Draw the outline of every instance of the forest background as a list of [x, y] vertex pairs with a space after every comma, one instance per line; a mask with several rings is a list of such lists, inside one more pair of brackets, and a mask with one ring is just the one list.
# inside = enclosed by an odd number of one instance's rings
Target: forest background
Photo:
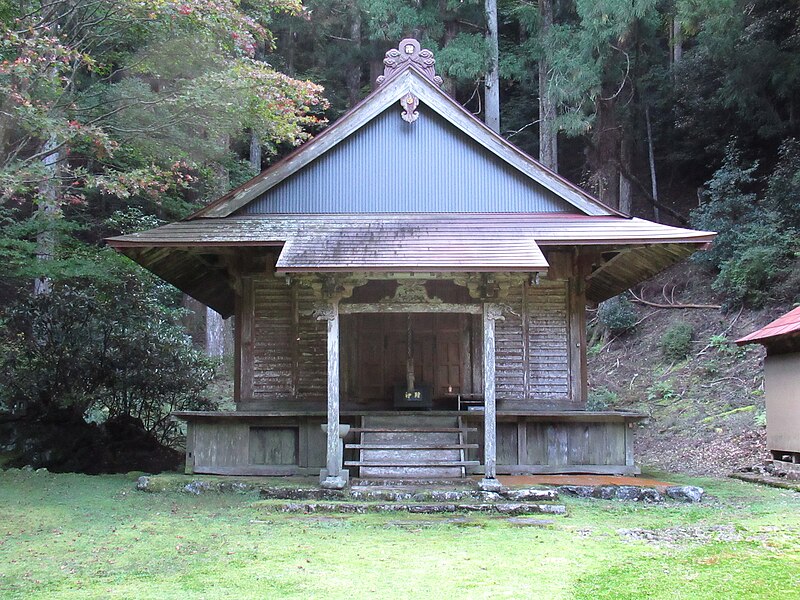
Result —
[[[14, 459], [22, 463], [35, 453], [50, 468], [93, 470], [121, 469], [112, 442], [136, 431], [166, 445], [179, 443], [180, 433], [168, 416], [172, 410], [214, 407], [206, 388], [220, 369], [221, 319], [210, 311], [206, 316], [208, 341], [188, 336], [185, 301], [181, 294], [104, 246], [102, 239], [182, 218], [249, 178], [322, 129], [369, 93], [382, 69], [383, 54], [405, 36], [415, 37], [434, 52], [445, 89], [474, 114], [496, 127], [504, 137], [613, 207], [656, 221], [720, 231], [716, 244], [695, 258], [723, 308], [791, 306], [800, 299], [800, 131], [800, 4], [776, 0], [350, 0], [270, 0], [257, 2], [230, 0], [0, 0], [0, 339], [0, 445], [18, 452], [24, 439], [37, 439]], [[616, 299], [595, 326], [608, 329], [626, 314], [628, 299]]]

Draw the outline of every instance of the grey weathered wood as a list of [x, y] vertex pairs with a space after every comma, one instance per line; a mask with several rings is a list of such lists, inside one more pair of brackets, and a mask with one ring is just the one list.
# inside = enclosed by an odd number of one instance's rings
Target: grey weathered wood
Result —
[[624, 429], [625, 458], [625, 464], [630, 467], [634, 466], [634, 430], [625, 424]]
[[479, 448], [479, 444], [442, 444], [436, 443], [432, 444], [418, 443], [392, 443], [390, 444], [371, 443], [367, 444], [346, 444], [345, 447], [349, 449], [370, 450], [405, 449], [432, 450], [464, 449]]
[[[538, 410], [523, 409], [519, 410], [497, 410], [498, 419], [516, 420], [520, 416], [530, 421], [565, 422], [613, 422], [617, 423], [642, 421], [648, 418], [646, 414], [629, 411], [548, 410]], [[249, 420], [260, 417], [270, 418], [277, 417], [325, 417], [326, 410], [307, 410], [301, 405], [296, 409], [238, 411], [174, 411], [173, 416], [189, 421], [206, 420], [214, 421], [227, 419], [242, 420]], [[404, 417], [411, 418], [421, 415], [426, 416], [458, 416], [467, 417], [476, 422], [483, 420], [483, 414], [470, 411], [434, 410], [432, 411], [405, 411], [401, 413]], [[344, 416], [357, 417], [367, 414], [374, 416], [397, 416], [398, 412], [394, 410], [343, 410], [339, 413]]]
[[[310, 472], [308, 469], [324, 467], [327, 460], [327, 440], [319, 425], [325, 422], [324, 412], [296, 414], [272, 411], [265, 413], [188, 413], [189, 428], [187, 434], [187, 473], [280, 474]], [[635, 472], [632, 450], [633, 432], [627, 425], [643, 416], [630, 413], [597, 413], [586, 411], [511, 414], [498, 412], [496, 463], [495, 473], [520, 472]], [[484, 446], [483, 426], [484, 415], [475, 412], [431, 411], [399, 414], [393, 411], [367, 413], [374, 426], [354, 428], [366, 436], [361, 445], [374, 454], [364, 460], [381, 460], [390, 458], [375, 453], [385, 449], [371, 446], [436, 446], [426, 451], [437, 450], [439, 446], [466, 446], [469, 455], [461, 458], [473, 461], [481, 457], [478, 446]], [[248, 438], [253, 428], [288, 429], [297, 430], [299, 451], [297, 470], [286, 470], [287, 465], [252, 465], [248, 450]], [[453, 436], [467, 431], [471, 443], [458, 442]], [[455, 421], [457, 414], [466, 425], [459, 428], [448, 424], [444, 419]], [[434, 419], [429, 427], [414, 426], [421, 419]], [[344, 416], [344, 421], [358, 422], [359, 416]], [[250, 467], [274, 467], [276, 471], [254, 470]], [[272, 440], [270, 444], [281, 448], [281, 440]], [[370, 439], [369, 435], [385, 435], [383, 439]], [[440, 460], [458, 460], [441, 455]], [[428, 460], [429, 456], [418, 456], [419, 460]], [[307, 457], [302, 459], [305, 445]], [[422, 439], [424, 433], [432, 437]], [[461, 448], [445, 448], [455, 451]]]
[[477, 431], [476, 428], [435, 427], [421, 427], [399, 426], [397, 427], [359, 427], [351, 428], [350, 431], [354, 433], [448, 433], [471, 432]]
[[516, 423], [508, 422], [497, 422], [496, 427], [496, 464], [514, 464], [518, 462], [518, 437], [517, 439], [518, 428]]
[[461, 357], [462, 361], [461, 370], [461, 387], [460, 391], [463, 393], [472, 393], [474, 389], [473, 385], [471, 367], [473, 359], [471, 349], [470, 339], [471, 333], [471, 320], [467, 315], [460, 316], [461, 332]]
[[436, 303], [401, 303], [380, 302], [376, 303], [351, 303], [347, 304], [343, 303], [339, 306], [339, 314], [343, 315], [352, 314], [385, 313], [456, 313], [481, 314], [482, 310], [482, 306], [478, 304]]
[[485, 479], [495, 479], [496, 471], [496, 417], [495, 362], [495, 321], [503, 318], [501, 306], [486, 303], [483, 311], [484, 337], [484, 367], [483, 371], [484, 385], [484, 453]]
[[269, 465], [273, 466], [292, 465], [299, 465], [299, 427], [249, 427], [249, 457], [248, 464], [255, 465]]
[[320, 467], [326, 466], [327, 456], [327, 440], [326, 435], [322, 430], [321, 425], [326, 421], [322, 418], [311, 418], [307, 420], [305, 429], [307, 438], [308, 447], [307, 466], [312, 469], [316, 467], [318, 472]]
[[363, 461], [346, 461], [344, 466], [373, 467], [400, 467], [404, 468], [423, 467], [438, 467], [449, 468], [463, 466], [475, 466], [480, 464], [479, 461], [451, 461], [433, 460], [427, 461], [419, 460], [406, 462], [402, 461], [380, 460], [367, 460]]
[[483, 345], [482, 330], [483, 328], [482, 317], [478, 315], [471, 315], [471, 335], [472, 361], [472, 388], [473, 392], [483, 391], [483, 362], [482, 358]]
[[230, 475], [237, 476], [280, 476], [303, 475], [313, 474], [313, 469], [311, 472], [307, 469], [291, 465], [287, 466], [245, 465], [226, 466], [200, 465], [194, 468], [194, 474]]
[[253, 278], [245, 275], [241, 280], [241, 288], [240, 309], [237, 316], [236, 328], [238, 348], [236, 353], [239, 367], [237, 371], [239, 386], [235, 398], [237, 403], [253, 397], [254, 351], [253, 343], [254, 311], [254, 297]]
[[327, 420], [328, 426], [327, 430], [326, 459], [328, 479], [335, 479], [340, 477], [341, 468], [339, 452], [340, 439], [339, 434], [340, 409], [339, 402], [339, 385], [340, 381], [339, 364], [339, 323], [338, 302], [332, 302], [319, 313], [318, 318], [327, 320]]
[[195, 443], [194, 436], [195, 428], [192, 422], [187, 423], [186, 444], [185, 466], [184, 471], [186, 474], [190, 474], [194, 472], [195, 461], [194, 460], [194, 453]]

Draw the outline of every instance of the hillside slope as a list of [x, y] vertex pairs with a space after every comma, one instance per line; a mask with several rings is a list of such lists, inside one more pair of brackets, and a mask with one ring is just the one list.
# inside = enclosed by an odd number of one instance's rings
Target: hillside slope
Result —
[[[757, 311], [686, 308], [658, 308], [634, 300], [639, 322], [633, 331], [595, 342], [589, 349], [590, 406], [637, 410], [650, 415], [649, 422], [636, 430], [636, 460], [644, 466], [692, 474], [724, 475], [740, 468], [758, 463], [767, 457], [765, 441], [765, 411], [763, 387], [763, 360], [765, 353], [761, 346], [736, 347], [732, 341], [761, 327], [790, 308], [780, 306]], [[721, 301], [712, 294], [709, 276], [695, 265], [683, 263], [633, 291], [640, 299], [659, 304], [716, 304]], [[686, 323], [692, 331], [686, 359], [667, 358], [662, 348], [665, 335], [679, 323]]]

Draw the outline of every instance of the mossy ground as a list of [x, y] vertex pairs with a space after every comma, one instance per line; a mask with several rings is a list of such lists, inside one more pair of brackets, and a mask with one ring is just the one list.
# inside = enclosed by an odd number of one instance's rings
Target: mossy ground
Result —
[[702, 485], [715, 497], [698, 505], [644, 505], [611, 501], [565, 499], [571, 516], [557, 519], [548, 528], [518, 527], [501, 518], [474, 515], [465, 520], [426, 515], [300, 516], [260, 512], [256, 493], [190, 495], [176, 492], [150, 494], [134, 491], [134, 476], [91, 476], [10, 471], [0, 473], [0, 598], [477, 598], [800, 598], [800, 493], [763, 487], [732, 480], [677, 478], [679, 482]]

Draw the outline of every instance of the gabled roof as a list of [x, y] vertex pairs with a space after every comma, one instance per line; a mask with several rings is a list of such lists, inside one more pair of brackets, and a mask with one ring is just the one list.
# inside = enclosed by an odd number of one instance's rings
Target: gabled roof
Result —
[[[228, 217], [299, 171], [361, 129], [390, 107], [395, 106], [409, 95], [465, 134], [484, 149], [515, 169], [530, 180], [562, 198], [583, 214], [599, 216], [615, 215], [623, 216], [535, 160], [493, 131], [449, 96], [411, 61], [391, 75], [375, 91], [345, 114], [326, 130], [262, 173], [194, 214], [188, 219]], [[400, 119], [399, 107], [396, 119]]]
[[585, 246], [619, 252], [603, 263], [588, 277], [587, 298], [597, 302], [619, 293], [684, 258], [712, 240], [714, 233], [666, 226], [641, 219], [612, 216], [599, 217], [552, 213], [548, 214], [449, 214], [301, 215], [238, 216], [221, 219], [200, 219], [169, 224], [147, 231], [107, 239], [109, 244], [186, 292], [227, 315], [233, 306], [224, 271], [209, 264], [217, 251], [232, 248], [275, 248], [279, 253], [277, 270], [281, 272], [389, 271], [393, 272], [448, 271], [496, 272], [511, 271], [545, 272], [547, 264], [539, 248]]
[[[622, 292], [684, 258], [711, 241], [715, 233], [677, 228], [630, 217], [611, 209], [533, 159], [489, 129], [439, 88], [431, 55], [414, 40], [402, 40], [399, 50], [387, 52], [385, 78], [377, 89], [330, 128], [263, 173], [183, 221], [146, 231], [108, 239], [108, 243], [157, 275], [228, 317], [235, 307], [235, 263], [240, 254], [275, 254], [278, 272], [334, 271], [407, 273], [432, 272], [547, 272], [548, 265], [541, 248], [574, 249], [587, 246], [586, 255], [598, 257], [587, 280], [587, 299], [598, 302]], [[382, 186], [361, 186], [384, 201], [390, 191], [399, 200], [386, 210], [371, 210], [381, 202], [355, 203], [347, 181], [336, 180], [336, 211], [325, 211], [331, 204], [317, 203], [315, 210], [301, 210], [327, 189], [326, 169], [336, 167], [355, 180], [360, 170], [371, 168], [385, 174]], [[385, 171], [380, 161], [360, 161], [346, 148], [365, 138], [369, 151], [411, 166], [442, 149], [445, 134], [452, 143], [450, 149], [461, 162], [444, 160], [433, 165], [445, 178], [428, 177], [418, 188], [404, 187], [404, 178], [413, 176], [413, 168]], [[406, 136], [421, 135], [425, 124], [426, 143], [416, 148], [415, 156], [381, 151], [394, 140], [387, 132]], [[442, 190], [468, 168], [490, 174], [486, 179], [465, 177], [457, 190]], [[437, 197], [423, 209], [405, 198], [415, 193], [422, 200]], [[464, 200], [458, 211], [452, 207], [453, 199]], [[342, 160], [325, 162], [339, 151]], [[275, 201], [281, 189], [286, 203]], [[247, 252], [240, 247], [261, 247]], [[390, 121], [394, 129], [381, 125]]]
[[753, 343], [769, 344], [790, 337], [800, 337], [800, 307], [798, 307], [773, 321], [764, 327], [748, 335], [736, 340], [736, 344], [741, 345]]

